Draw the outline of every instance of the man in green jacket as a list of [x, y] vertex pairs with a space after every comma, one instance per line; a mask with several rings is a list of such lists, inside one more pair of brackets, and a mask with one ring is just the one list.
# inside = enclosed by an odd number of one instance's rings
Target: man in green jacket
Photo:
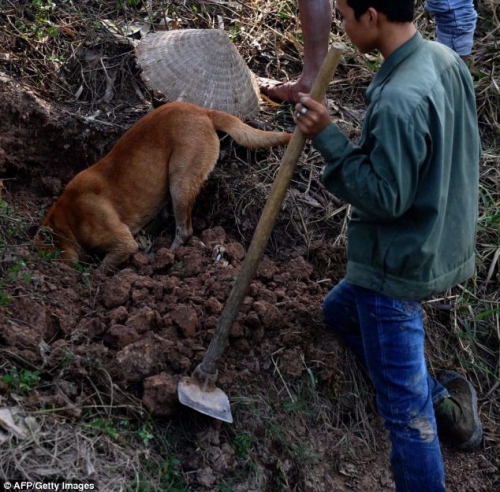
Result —
[[339, 0], [335, 3], [347, 35], [363, 54], [378, 49], [385, 60], [367, 91], [368, 107], [359, 144], [352, 144], [331, 120], [327, 109], [303, 93], [295, 109], [295, 119], [298, 127], [320, 152], [326, 161], [322, 182], [332, 193], [352, 204], [352, 215], [348, 229], [348, 260], [346, 278], [331, 290], [324, 301], [323, 310], [326, 323], [345, 340], [366, 368], [377, 392], [377, 407], [392, 440], [391, 463], [398, 492], [445, 491], [444, 467], [438, 438], [462, 449], [472, 449], [480, 444], [482, 437], [475, 390], [467, 380], [454, 371], [444, 371], [434, 378], [427, 373], [424, 351], [424, 332], [421, 300], [452, 287], [473, 275], [478, 196], [480, 146], [474, 90], [469, 70], [456, 53], [441, 44], [424, 40], [413, 24], [414, 0]]

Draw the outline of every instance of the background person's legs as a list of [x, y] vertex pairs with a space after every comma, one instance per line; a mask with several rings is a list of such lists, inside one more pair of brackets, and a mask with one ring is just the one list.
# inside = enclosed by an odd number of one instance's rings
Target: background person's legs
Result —
[[464, 59], [468, 57], [472, 51], [473, 41], [477, 18], [477, 13], [475, 9], [473, 0], [426, 0], [425, 9], [434, 16], [436, 27], [436, 37], [437, 41], [447, 46], [453, 50]]
[[265, 85], [261, 87], [261, 92], [265, 95], [274, 100], [294, 103], [298, 103], [298, 96], [299, 92], [309, 93], [313, 83], [329, 48], [329, 38], [332, 19], [332, 0], [298, 0], [299, 10], [299, 15], [302, 31], [304, 44], [303, 65], [302, 73], [298, 80], [272, 85]]

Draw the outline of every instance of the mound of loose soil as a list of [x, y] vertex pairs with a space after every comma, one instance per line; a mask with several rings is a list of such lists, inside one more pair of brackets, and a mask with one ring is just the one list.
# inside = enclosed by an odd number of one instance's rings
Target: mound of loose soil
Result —
[[[202, 360], [241, 265], [268, 192], [269, 182], [264, 183], [263, 172], [272, 175], [280, 160], [279, 151], [246, 151], [223, 139], [220, 163], [199, 196], [194, 213], [195, 237], [174, 254], [169, 249], [173, 236], [173, 221], [169, 218], [158, 235], [140, 233], [140, 252], [111, 276], [95, 271], [100, 259], [92, 258], [73, 269], [30, 250], [30, 240], [43, 215], [71, 177], [106, 153], [121, 134], [150, 109], [147, 101], [126, 80], [126, 93], [116, 95], [116, 101], [94, 101], [87, 85], [88, 111], [82, 114], [80, 106], [54, 99], [58, 81], [47, 76], [46, 86], [36, 88], [15, 78], [16, 66], [0, 56], [0, 148], [1, 198], [9, 209], [0, 210], [0, 225], [4, 244], [0, 244], [0, 359], [3, 375], [16, 367], [40, 372], [40, 383], [21, 391], [0, 381], [0, 407], [20, 406], [29, 415], [50, 417], [51, 429], [88, 422], [93, 416], [105, 414], [110, 421], [153, 422], [152, 435], [161, 434], [166, 428], [178, 437], [160, 450], [168, 464], [161, 470], [165, 477], [175, 461], [173, 479], [149, 490], [236, 491], [386, 491], [394, 488], [389, 468], [387, 435], [374, 411], [372, 390], [350, 354], [327, 332], [321, 321], [321, 303], [326, 293], [345, 273], [344, 231], [347, 209], [320, 186], [316, 154], [307, 146], [304, 159], [309, 165], [300, 165], [269, 245], [230, 334], [228, 345], [220, 362], [218, 384], [229, 396], [235, 419], [232, 426], [212, 420], [178, 404], [177, 383], [181, 376], [190, 374]], [[444, 450], [450, 492], [495, 491], [499, 480], [498, 424], [483, 413], [486, 440], [478, 451], [466, 455]], [[0, 478], [15, 479], [23, 461], [31, 465], [23, 477], [45, 478], [55, 466], [45, 453], [28, 452], [13, 439], [0, 441]], [[95, 464], [104, 457], [112, 470], [114, 455], [108, 446], [92, 444], [93, 453], [80, 462], [74, 477], [99, 480], [106, 491], [120, 490], [134, 479], [120, 447], [120, 474], [127, 479], [110, 478]], [[430, 312], [427, 323], [432, 344], [443, 344], [454, 323], [447, 312], [438, 319]], [[263, 108], [260, 120], [292, 130], [291, 117], [275, 108]], [[65, 437], [63, 450], [53, 447], [53, 455], [74, 460], [81, 436], [77, 430], [74, 438]], [[16, 60], [27, 45], [4, 29], [0, 41]], [[158, 451], [145, 445], [130, 451], [141, 464]], [[357, 122], [360, 108], [332, 106], [334, 112], [342, 111], [342, 125], [352, 116]], [[317, 221], [318, 210], [332, 212], [329, 222]], [[93, 57], [80, 59], [81, 67], [89, 68]], [[264, 50], [256, 63], [269, 63]], [[357, 129], [346, 129], [354, 139]], [[196, 18], [196, 10], [186, 9]]]

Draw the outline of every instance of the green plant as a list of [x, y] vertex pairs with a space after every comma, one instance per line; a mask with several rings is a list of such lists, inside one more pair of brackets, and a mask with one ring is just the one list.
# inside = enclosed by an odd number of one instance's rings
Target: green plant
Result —
[[[7, 286], [4, 280], [0, 278], [0, 306], [5, 306], [10, 303], [11, 297], [7, 292]], [[0, 263], [0, 273], [3, 277], [5, 274], [1, 265]], [[1, 252], [1, 247], [0, 249], [0, 254]]]
[[51, 262], [56, 261], [59, 257], [61, 253], [61, 252], [58, 248], [54, 248], [52, 249], [40, 249], [38, 252], [42, 258], [46, 261]]
[[145, 447], [149, 446], [149, 445], [154, 438], [154, 434], [152, 434], [151, 430], [149, 425], [145, 424], [137, 431], [137, 432], [143, 443]]
[[154, 492], [158, 491], [181, 492], [188, 492], [190, 489], [185, 482], [183, 474], [181, 459], [177, 456], [177, 448], [183, 440], [171, 426], [165, 427], [151, 420], [147, 420], [134, 429], [130, 428], [130, 436], [137, 447], [137, 437], [148, 450], [141, 464], [141, 472], [137, 478], [126, 487], [127, 492]]
[[121, 0], [117, 0], [116, 4], [116, 8], [119, 9], [124, 8], [128, 6], [131, 6], [136, 7], [141, 5], [143, 0], [127, 0], [123, 1]]
[[247, 434], [236, 434], [233, 440], [233, 448], [235, 451], [237, 456], [241, 458], [246, 459], [254, 443], [254, 439], [251, 435]]
[[44, 260], [49, 261], [54, 261], [58, 259], [61, 254], [61, 250], [54, 246], [54, 241], [53, 232], [51, 228], [46, 226], [41, 226], [36, 236], [37, 240], [37, 244], [36, 248], [39, 254]]
[[90, 423], [90, 427], [99, 431], [115, 440], [117, 440], [120, 436], [120, 431], [116, 427], [110, 420], [106, 420], [102, 418], [96, 418]]
[[40, 42], [44, 40], [48, 37], [58, 37], [59, 32], [56, 24], [52, 22], [51, 17], [56, 11], [57, 6], [53, 0], [32, 0], [31, 5], [31, 13], [34, 19], [32, 23], [26, 24], [21, 21], [16, 22], [16, 26], [20, 31], [23, 38], [28, 39], [33, 39]]
[[218, 485], [218, 491], [221, 492], [233, 492], [233, 489], [228, 485], [223, 483], [223, 484]]
[[1, 241], [0, 245], [0, 249], [5, 246], [7, 239], [25, 239], [27, 224], [20, 216], [6, 201], [0, 200], [0, 237]]
[[154, 422], [149, 420], [141, 423], [124, 418], [115, 418], [111, 416], [94, 414], [84, 427], [92, 432], [108, 437], [122, 445], [137, 448], [143, 446], [148, 450], [142, 463], [141, 472], [138, 478], [129, 484], [125, 490], [130, 491], [151, 492], [161, 490], [172, 492], [189, 492], [183, 479], [180, 460], [174, 452], [170, 431], [163, 433], [155, 428]]
[[75, 265], [75, 269], [82, 274], [81, 275], [82, 282], [86, 287], [90, 287], [90, 276], [92, 269], [90, 265], [83, 263], [80, 262]]
[[184, 482], [180, 468], [181, 461], [173, 454], [160, 461], [157, 461], [151, 458], [146, 459], [143, 465], [139, 478], [131, 483], [126, 490], [129, 492], [135, 491], [144, 492], [155, 492], [161, 490], [172, 492], [189, 492], [189, 488]]
[[178, 273], [181, 279], [184, 279], [187, 275], [186, 271], [185, 270], [185, 266], [183, 261], [178, 261], [172, 265], [171, 270], [170, 268], [171, 273]]
[[27, 270], [27, 266], [24, 260], [15, 260], [8, 270], [8, 277], [11, 281], [15, 281], [21, 279], [21, 278], [27, 283], [31, 282], [32, 276], [31, 278], [31, 273]]
[[30, 391], [39, 385], [40, 381], [40, 376], [39, 371], [33, 371], [28, 369], [24, 369], [18, 370], [17, 367], [13, 367], [10, 372], [2, 376], [2, 381], [6, 384], [12, 389], [14, 389], [22, 393], [25, 393]]
[[2, 292], [3, 288], [1, 284], [0, 287], [0, 304], [1, 306], [5, 306], [9, 304], [10, 300], [11, 299], [9, 295]]
[[280, 4], [278, 7], [279, 9], [277, 13], [278, 18], [282, 20], [289, 21], [291, 17], [292, 18], [296, 17], [297, 15], [297, 7], [295, 3], [296, 2], [285, 2], [284, 4]]

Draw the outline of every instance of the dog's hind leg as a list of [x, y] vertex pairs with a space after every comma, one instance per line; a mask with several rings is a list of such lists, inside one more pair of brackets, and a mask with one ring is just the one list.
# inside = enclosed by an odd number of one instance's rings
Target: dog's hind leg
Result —
[[171, 246], [171, 250], [176, 250], [190, 239], [193, 233], [192, 222], [192, 211], [197, 194], [198, 196], [199, 188], [195, 191], [189, 183], [186, 185], [183, 180], [179, 180], [173, 187], [171, 184], [171, 191], [172, 205], [175, 218], [176, 227], [174, 240]]
[[175, 236], [171, 249], [176, 250], [190, 239], [193, 233], [192, 222], [192, 212], [194, 204], [204, 182], [216, 164], [219, 153], [219, 140], [215, 132], [204, 132], [203, 139], [199, 134], [199, 141], [182, 148], [182, 153], [172, 156], [169, 163], [169, 188], [176, 225]]

